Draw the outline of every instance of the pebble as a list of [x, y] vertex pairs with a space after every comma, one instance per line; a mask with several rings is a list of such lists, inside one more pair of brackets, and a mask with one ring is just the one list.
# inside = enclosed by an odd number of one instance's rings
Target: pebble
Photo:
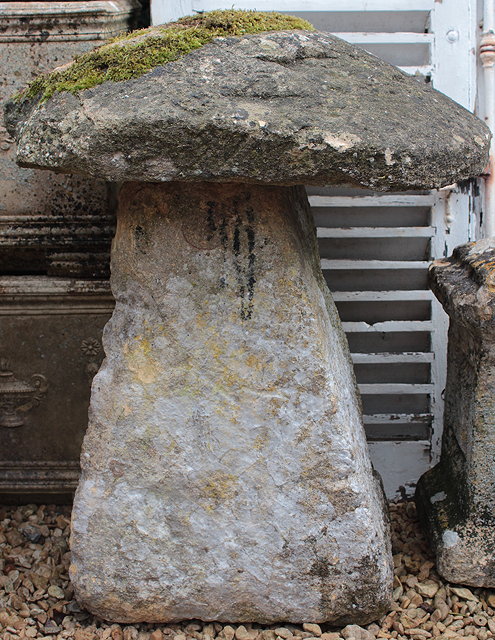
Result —
[[[221, 632], [223, 637], [226, 640], [231, 640], [233, 639], [235, 635], [235, 631], [232, 626], [228, 625], [226, 625]], [[273, 634], [273, 639], [271, 638], [266, 638], [263, 640], [274, 640], [275, 636], [275, 634]]]
[[416, 589], [420, 595], [429, 598], [433, 598], [439, 589], [440, 585], [436, 582], [432, 580], [426, 580], [422, 582], [418, 582]]
[[60, 587], [55, 585], [51, 585], [48, 589], [47, 591], [48, 595], [58, 599], [63, 599], [64, 597], [64, 592]]
[[304, 623], [303, 626], [303, 630], [309, 632], [314, 636], [319, 637], [322, 635], [322, 631], [320, 626], [318, 624], [308, 623]]
[[455, 595], [463, 599], [473, 601], [477, 601], [478, 599], [468, 588], [460, 587], [450, 587], [450, 591]]
[[27, 524], [19, 529], [20, 533], [28, 540], [33, 543], [43, 542], [43, 536], [40, 530], [37, 526], [31, 524]]
[[342, 629], [341, 633], [342, 637], [348, 640], [373, 640], [376, 638], [369, 631], [362, 627], [358, 625], [348, 625]]
[[365, 626], [349, 625], [340, 629], [308, 622], [302, 625], [270, 626], [239, 624], [204, 623], [192, 621], [171, 625], [153, 625], [149, 624], [123, 625], [106, 623], [83, 611], [75, 601], [68, 577], [69, 555], [67, 542], [70, 531], [70, 512], [68, 508], [45, 505], [30, 505], [19, 507], [0, 507], [0, 640], [32, 639], [37, 640], [278, 640], [430, 640], [490, 640], [495, 637], [495, 591], [451, 585], [443, 581], [437, 574], [426, 542], [419, 530], [413, 503], [390, 504], [395, 574], [393, 609], [377, 621]]

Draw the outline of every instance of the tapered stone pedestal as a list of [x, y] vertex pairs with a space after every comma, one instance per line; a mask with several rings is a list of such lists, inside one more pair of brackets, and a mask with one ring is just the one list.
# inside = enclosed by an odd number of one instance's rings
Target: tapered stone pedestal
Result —
[[450, 316], [447, 382], [445, 394], [445, 418], [441, 462], [421, 477], [416, 494], [418, 510], [437, 557], [437, 563], [440, 574], [449, 581], [480, 587], [495, 587], [495, 314], [495, 243], [492, 238], [456, 248], [451, 258], [438, 261], [431, 267], [431, 287]]
[[71, 577], [78, 600], [97, 615], [119, 621], [169, 621], [193, 618], [234, 621], [366, 621], [375, 618], [389, 604], [391, 573], [387, 525], [384, 521], [381, 490], [369, 462], [346, 339], [320, 270], [312, 219], [303, 187], [128, 183], [121, 190], [117, 232], [112, 253], [112, 286], [117, 306], [103, 336], [107, 358], [93, 383], [90, 423], [84, 445], [81, 482], [74, 502]]

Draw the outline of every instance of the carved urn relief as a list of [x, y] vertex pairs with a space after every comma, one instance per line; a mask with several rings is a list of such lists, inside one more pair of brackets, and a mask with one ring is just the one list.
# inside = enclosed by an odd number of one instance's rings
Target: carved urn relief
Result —
[[30, 382], [18, 380], [10, 369], [10, 364], [8, 360], [2, 358], [0, 361], [0, 426], [7, 428], [23, 427], [25, 420], [24, 415], [34, 407], [38, 405], [48, 389], [48, 383], [45, 377], [41, 374], [32, 374]]

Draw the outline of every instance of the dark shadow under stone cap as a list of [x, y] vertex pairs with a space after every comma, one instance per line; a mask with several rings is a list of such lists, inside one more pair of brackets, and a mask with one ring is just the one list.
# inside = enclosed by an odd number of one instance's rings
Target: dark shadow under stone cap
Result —
[[173, 62], [157, 67], [139, 78], [118, 82], [107, 82], [74, 95], [67, 92], [57, 93], [44, 103], [9, 104], [7, 122], [18, 138], [18, 162], [23, 166], [96, 176], [112, 181], [211, 181], [277, 184], [358, 184], [378, 190], [425, 189], [439, 187], [480, 174], [487, 162], [490, 134], [483, 122], [440, 93], [373, 56], [326, 33], [303, 31], [275, 31], [253, 35], [219, 38]]

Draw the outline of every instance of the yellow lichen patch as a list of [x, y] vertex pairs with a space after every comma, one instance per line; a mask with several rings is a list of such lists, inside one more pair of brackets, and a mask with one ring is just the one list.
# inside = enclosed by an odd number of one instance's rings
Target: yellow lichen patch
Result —
[[218, 10], [181, 18], [176, 22], [140, 30], [112, 40], [104, 45], [77, 57], [73, 63], [36, 78], [17, 98], [20, 101], [37, 97], [42, 101], [49, 99], [54, 93], [66, 91], [73, 93], [99, 85], [107, 81], [118, 82], [141, 76], [156, 67], [172, 62], [219, 37], [240, 36], [272, 31], [297, 30], [314, 30], [313, 26], [303, 19], [279, 13], [235, 10]]
[[158, 362], [152, 355], [152, 345], [148, 339], [140, 336], [138, 336], [131, 345], [125, 344], [123, 349], [123, 353], [126, 359], [128, 368], [134, 375], [138, 381], [144, 384], [150, 384], [156, 381], [159, 375], [160, 369]]
[[253, 448], [258, 451], [263, 449], [267, 444], [269, 440], [269, 432], [267, 428], [263, 428], [263, 430], [255, 439], [253, 444]]
[[210, 509], [233, 498], [236, 494], [238, 478], [232, 474], [230, 474], [219, 470], [212, 473], [205, 484], [200, 489], [202, 496], [209, 502], [208, 506]]

